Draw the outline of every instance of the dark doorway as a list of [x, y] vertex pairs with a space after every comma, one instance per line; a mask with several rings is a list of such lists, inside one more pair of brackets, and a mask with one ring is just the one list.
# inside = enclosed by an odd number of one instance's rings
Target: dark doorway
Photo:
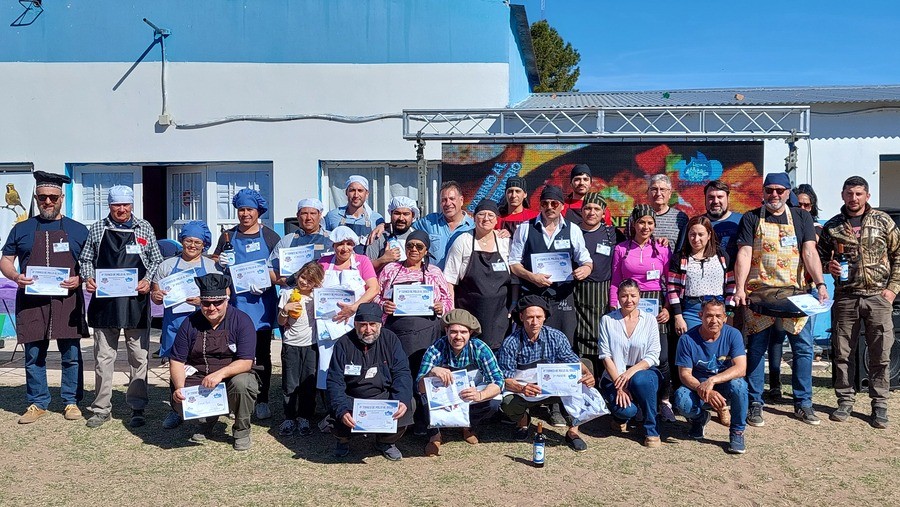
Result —
[[143, 219], [147, 220], [152, 226], [157, 239], [161, 239], [166, 238], [168, 229], [167, 224], [166, 206], [169, 200], [165, 194], [166, 190], [166, 166], [143, 166], [142, 170], [143, 192]]

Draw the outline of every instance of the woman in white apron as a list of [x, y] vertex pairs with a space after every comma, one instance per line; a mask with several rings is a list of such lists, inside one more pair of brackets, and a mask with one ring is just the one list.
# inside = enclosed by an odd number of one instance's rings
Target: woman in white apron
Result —
[[329, 237], [333, 243], [335, 254], [321, 257], [319, 263], [325, 271], [322, 288], [339, 288], [353, 291], [354, 300], [351, 304], [337, 303], [341, 310], [330, 319], [316, 318], [319, 359], [319, 369], [317, 377], [317, 388], [324, 391], [327, 372], [331, 359], [335, 341], [343, 335], [353, 329], [352, 321], [358, 307], [362, 303], [371, 302], [378, 293], [379, 288], [374, 268], [370, 260], [364, 255], [354, 253], [354, 248], [361, 240], [349, 227], [339, 226], [332, 231]]
[[[153, 278], [151, 289], [151, 298], [155, 304], [164, 305], [167, 292], [160, 282], [172, 275], [190, 270], [197, 277], [210, 273], [219, 271], [213, 259], [203, 257], [203, 253], [211, 246], [211, 233], [206, 223], [202, 221], [191, 221], [184, 225], [179, 234], [179, 240], [183, 248], [181, 255], [167, 259], [160, 264]], [[159, 356], [165, 360], [170, 356], [172, 346], [177, 332], [185, 318], [196, 310], [199, 305], [199, 288], [196, 296], [164, 309]], [[172, 429], [181, 424], [182, 420], [178, 412], [172, 411], [163, 422], [163, 429]], [[170, 384], [170, 390], [174, 387]]]

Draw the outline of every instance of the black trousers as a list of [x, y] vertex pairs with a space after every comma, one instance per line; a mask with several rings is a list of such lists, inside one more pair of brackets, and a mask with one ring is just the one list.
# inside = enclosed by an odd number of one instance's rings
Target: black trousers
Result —
[[315, 413], [317, 391], [316, 390], [316, 379], [318, 368], [318, 356], [316, 344], [308, 346], [297, 346], [284, 344], [282, 348], [281, 356], [282, 364], [282, 384], [285, 420], [292, 420], [297, 418], [312, 419]]
[[259, 380], [259, 394], [257, 399], [257, 403], [269, 403], [269, 393], [271, 384], [272, 366], [271, 353], [272, 329], [256, 330], [257, 340], [255, 353], [256, 357], [255, 364], [253, 368], [256, 372]]

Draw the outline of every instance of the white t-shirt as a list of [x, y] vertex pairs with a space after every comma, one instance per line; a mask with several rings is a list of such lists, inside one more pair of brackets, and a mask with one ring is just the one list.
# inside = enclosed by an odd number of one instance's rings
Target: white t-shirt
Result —
[[[310, 317], [314, 313], [313, 302], [313, 298], [309, 296], [301, 295], [302, 312], [299, 318], [295, 319], [288, 317], [283, 334], [283, 344], [294, 346], [311, 346], [315, 341], [316, 332], [315, 325], [315, 319]], [[279, 311], [283, 310], [285, 306], [289, 301], [293, 290], [282, 290], [280, 296], [278, 305]]]
[[[447, 282], [452, 285], [458, 284], [460, 279], [465, 275], [470, 259], [474, 251], [483, 251], [477, 241], [473, 250], [473, 234], [468, 232], [460, 235], [455, 239], [445, 259], [444, 276]], [[507, 263], [507, 271], [510, 245], [510, 239], [497, 236], [496, 241], [497, 249], [503, 261]]]

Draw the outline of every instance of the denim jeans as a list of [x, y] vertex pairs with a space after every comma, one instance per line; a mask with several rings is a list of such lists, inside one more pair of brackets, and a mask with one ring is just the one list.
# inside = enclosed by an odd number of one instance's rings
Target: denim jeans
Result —
[[685, 301], [682, 302], [682, 316], [686, 323], [688, 331], [689, 330], [697, 326], [701, 325], [701, 320], [699, 314], [703, 302], [695, 298], [691, 298], [689, 303], [685, 297]]
[[[731, 417], [730, 431], [741, 431], [745, 430], [748, 407], [747, 382], [742, 378], [737, 378], [725, 383], [714, 385], [714, 390], [720, 393], [730, 405]], [[705, 404], [694, 391], [682, 386], [675, 392], [675, 408], [685, 417], [690, 420], [694, 420], [700, 416], [702, 410], [706, 409]]]
[[[51, 397], [47, 382], [46, 367], [46, 361], [49, 344], [49, 339], [24, 344], [25, 354], [26, 386], [26, 396], [28, 403], [33, 404], [42, 409], [46, 410], [50, 403]], [[54, 340], [61, 355], [61, 383], [60, 396], [65, 405], [76, 404], [83, 399], [83, 364], [80, 346], [80, 338]]]
[[644, 419], [643, 424], [646, 436], [659, 436], [659, 431], [657, 425], [657, 394], [659, 389], [660, 373], [654, 369], [638, 371], [629, 381], [628, 390], [632, 397], [632, 403], [623, 408], [616, 404], [616, 391], [614, 383], [605, 377], [601, 379], [600, 391], [612, 416], [619, 421], [627, 421], [635, 417], [639, 408], [643, 413]]
[[[785, 333], [788, 339], [792, 352], [792, 384], [795, 408], [812, 406], [812, 377], [813, 339], [810, 326], [804, 326], [800, 333], [796, 334]], [[765, 377], [765, 363], [763, 359], [767, 351], [772, 335], [778, 336], [783, 331], [774, 325], [748, 337], [747, 368], [747, 378], [750, 402], [763, 404], [762, 395]]]

